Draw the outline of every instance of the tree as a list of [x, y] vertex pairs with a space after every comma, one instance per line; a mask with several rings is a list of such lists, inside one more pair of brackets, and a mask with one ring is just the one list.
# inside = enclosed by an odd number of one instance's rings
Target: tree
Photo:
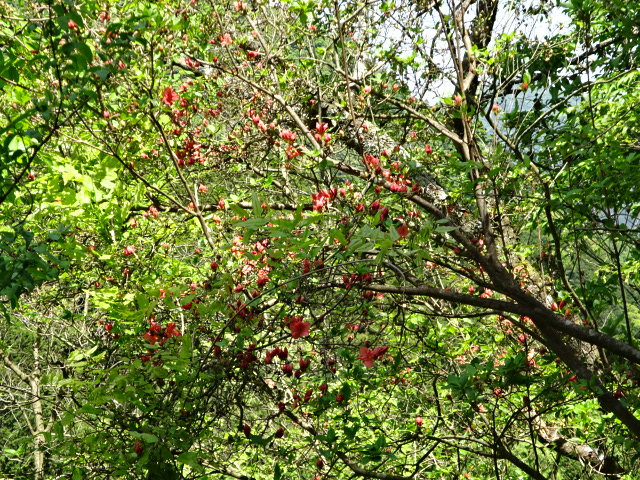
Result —
[[[21, 412], [26, 423], [42, 420], [33, 433], [34, 476], [71, 475], [75, 478], [275, 478], [312, 476], [382, 478], [542, 478], [634, 474], [639, 450], [637, 320], [632, 307], [638, 296], [637, 104], [637, 8], [626, 4], [512, 5], [507, 2], [289, 2], [285, 3], [147, 2], [135, 0], [104, 5], [94, 2], [2, 7], [5, 51], [0, 77], [7, 101], [3, 107], [2, 264], [6, 340], [1, 343], [6, 392], [20, 381], [47, 387], [28, 393], [34, 402]], [[573, 23], [541, 39], [523, 25], [554, 25], [561, 11]], [[33, 356], [12, 339], [27, 335], [47, 345], [47, 356]], [[17, 475], [14, 444], [6, 446], [5, 469]], [[37, 361], [46, 357], [46, 376]]]

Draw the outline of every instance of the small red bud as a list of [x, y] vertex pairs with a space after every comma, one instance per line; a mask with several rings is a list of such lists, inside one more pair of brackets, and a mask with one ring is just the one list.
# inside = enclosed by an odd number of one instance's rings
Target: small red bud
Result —
[[141, 445], [137, 439], [134, 443], [134, 449], [135, 453], [139, 456], [144, 452], [144, 447], [142, 444]]

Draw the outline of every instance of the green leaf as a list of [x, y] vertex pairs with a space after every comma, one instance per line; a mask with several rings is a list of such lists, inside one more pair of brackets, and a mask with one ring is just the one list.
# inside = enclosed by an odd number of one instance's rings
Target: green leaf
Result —
[[156, 443], [160, 440], [159, 439], [158, 437], [152, 434], [147, 433], [131, 432], [130, 431], [130, 435], [134, 438], [140, 439], [146, 443]]
[[197, 453], [193, 452], [186, 452], [181, 454], [177, 458], [178, 462], [189, 466], [199, 473], [204, 470], [202, 466], [198, 461], [198, 457]]
[[250, 438], [251, 443], [261, 446], [265, 446], [269, 444], [271, 442], [272, 438], [273, 437], [268, 437], [264, 438], [258, 435], [254, 435], [252, 434], [251, 433]]
[[261, 203], [258, 197], [257, 191], [253, 189], [252, 194], [252, 205], [253, 213], [255, 217], [260, 217], [262, 214], [262, 208]]
[[191, 359], [193, 353], [192, 346], [192, 339], [190, 333], [185, 333], [181, 338], [181, 346], [180, 357], [185, 360]]

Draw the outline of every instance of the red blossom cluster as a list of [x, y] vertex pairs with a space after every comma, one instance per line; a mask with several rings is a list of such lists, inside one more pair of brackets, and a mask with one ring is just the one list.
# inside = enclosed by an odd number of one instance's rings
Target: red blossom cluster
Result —
[[178, 165], [182, 167], [185, 163], [192, 165], [198, 162], [202, 164], [205, 160], [204, 156], [201, 153], [202, 144], [198, 143], [192, 138], [186, 139], [182, 148], [176, 150], [176, 155], [178, 159]]
[[218, 41], [219, 41], [221, 46], [224, 47], [233, 43], [233, 41], [229, 33], [224, 33], [226, 34], [221, 35], [218, 37]]
[[244, 370], [248, 369], [250, 364], [258, 361], [258, 359], [252, 351], [256, 348], [256, 344], [252, 343], [247, 348], [245, 352], [237, 352], [236, 357], [240, 362], [240, 368]]
[[374, 156], [370, 154], [365, 154], [363, 161], [366, 166], [371, 170], [372, 170], [377, 174], [381, 174], [382, 172], [382, 168], [381, 163], [379, 158]]
[[152, 205], [152, 206], [149, 207], [149, 215], [150, 215], [155, 218], [159, 216], [159, 212], [156, 207]]
[[238, 299], [235, 306], [229, 303], [231, 310], [228, 316], [232, 318], [235, 317], [241, 320], [250, 320], [255, 319], [256, 315], [252, 307], [248, 307], [241, 299]]
[[408, 190], [407, 185], [402, 183], [392, 182], [390, 188], [391, 192], [402, 193], [406, 193]]
[[261, 118], [258, 113], [251, 111], [250, 110], [249, 114], [252, 121], [258, 128], [261, 132], [265, 132], [267, 130], [267, 126]]
[[[392, 173], [391, 170], [383, 168], [381, 160], [379, 158], [369, 154], [365, 154], [363, 161], [370, 171], [372, 171], [377, 175], [381, 175], [384, 179], [390, 183], [389, 189], [393, 192], [400, 193], [404, 193], [408, 192], [408, 185], [414, 183], [409, 179], [405, 178], [405, 174], [401, 173], [402, 168], [402, 164], [397, 161], [393, 162], [392, 167], [393, 170], [399, 173]], [[420, 189], [417, 184], [412, 187], [412, 191], [416, 191]], [[382, 153], [389, 155], [386, 150]]]
[[371, 204], [369, 208], [369, 211], [371, 215], [376, 215], [377, 212], [380, 211], [380, 221], [384, 221], [388, 216], [389, 211], [388, 207], [382, 207], [380, 200], [376, 200], [371, 203]]
[[300, 151], [292, 145], [288, 145], [285, 152], [288, 159], [292, 159], [300, 155]]
[[281, 361], [286, 361], [288, 357], [288, 350], [285, 346], [284, 350], [277, 347], [276, 348], [266, 353], [264, 361], [267, 364], [271, 364], [274, 357], [278, 357]]
[[184, 59], [184, 63], [191, 68], [196, 68], [200, 67], [200, 63], [199, 62], [188, 57]]
[[147, 332], [144, 334], [143, 338], [149, 341], [151, 345], [155, 345], [156, 342], [160, 341], [160, 345], [163, 345], [169, 338], [174, 337], [179, 337], [182, 335], [180, 331], [176, 329], [176, 324], [173, 322], [168, 323], [165, 328], [155, 322], [155, 318], [150, 320], [151, 325]]
[[234, 3], [234, 10], [237, 11], [244, 11], [246, 10], [248, 6], [247, 2], [243, 2], [239, 0]]
[[370, 273], [366, 273], [364, 274], [359, 274], [343, 275], [342, 279], [345, 285], [345, 289], [350, 290], [355, 283], [369, 284], [374, 279]]
[[281, 129], [281, 138], [286, 142], [291, 144], [296, 140], [297, 136], [297, 134], [287, 129], [283, 129], [282, 131]]
[[337, 195], [338, 191], [334, 186], [328, 190], [321, 190], [316, 193], [312, 194], [313, 206], [313, 211], [323, 211], [326, 206], [332, 201], [334, 200]]
[[331, 136], [326, 132], [329, 126], [326, 122], [316, 122], [316, 132], [314, 137], [317, 142], [322, 143], [329, 144], [331, 141]]

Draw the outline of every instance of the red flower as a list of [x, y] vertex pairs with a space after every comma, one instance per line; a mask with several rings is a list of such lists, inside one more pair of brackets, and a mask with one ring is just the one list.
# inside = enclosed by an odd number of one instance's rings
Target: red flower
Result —
[[329, 126], [328, 123], [324, 122], [316, 122], [316, 130], [320, 135], [324, 134], [327, 130]]
[[135, 453], [139, 456], [144, 452], [144, 446], [137, 440], [135, 440], [134, 445], [134, 449]]
[[385, 354], [389, 347], [385, 346], [383, 347], [377, 347], [373, 350], [368, 349], [370, 348], [364, 347], [360, 348], [360, 355], [358, 359], [362, 360], [365, 366], [369, 368], [373, 366], [374, 361], [381, 357], [381, 356]]
[[386, 353], [389, 347], [387, 346], [383, 346], [385, 347], [378, 347], [374, 348], [373, 353], [372, 351], [374, 359], [376, 360]]
[[292, 338], [297, 339], [303, 337], [309, 336], [309, 330], [311, 325], [310, 322], [305, 322], [301, 320], [301, 317], [295, 317], [289, 325], [292, 334]]
[[149, 341], [151, 345], [156, 345], [154, 344], [158, 341], [158, 337], [154, 335], [150, 332], [146, 332], [143, 338]]
[[308, 389], [306, 393], [305, 394], [304, 401], [307, 402], [310, 400], [313, 393], [313, 389]]
[[336, 196], [331, 194], [333, 193], [325, 190], [320, 190], [319, 192], [312, 194], [313, 206], [313, 211], [322, 211], [327, 204]]
[[168, 87], [163, 90], [162, 98], [162, 102], [170, 106], [176, 101], [180, 98], [179, 97], [178, 94], [170, 87]]
[[362, 360], [364, 364], [367, 368], [371, 368], [373, 366], [374, 360], [374, 356], [373, 351], [366, 347], [361, 347], [359, 351], [360, 355], [358, 359]]
[[303, 372], [307, 370], [310, 364], [310, 360], [306, 359], [301, 359], [299, 360], [300, 370]]
[[406, 237], [409, 233], [409, 229], [407, 225], [405, 224], [403, 224], [396, 228], [397, 234], [402, 238]]
[[173, 321], [170, 324], [169, 322], [165, 331], [165, 338], [169, 338], [173, 336], [178, 337], [182, 335], [180, 331], [175, 329], [176, 325]]
[[128, 246], [124, 248], [123, 255], [128, 256], [129, 256], [135, 253], [136, 251], [135, 247], [131, 246]]
[[225, 34], [220, 36], [219, 38], [221, 46], [224, 47], [232, 43], [233, 41], [229, 33], [225, 33]]
[[296, 139], [297, 138], [297, 134], [287, 129], [283, 129], [281, 132], [281, 138], [285, 141], [289, 143], [293, 143]]
[[68, 27], [69, 29], [73, 29], [77, 28], [78, 25], [72, 20], [69, 20], [68, 23]]

